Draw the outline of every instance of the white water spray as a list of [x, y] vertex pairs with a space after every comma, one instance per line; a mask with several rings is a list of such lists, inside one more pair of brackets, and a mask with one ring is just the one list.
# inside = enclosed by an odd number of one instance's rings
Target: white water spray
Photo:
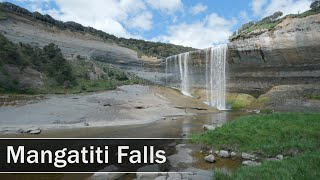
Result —
[[220, 110], [225, 110], [226, 108], [226, 77], [225, 68], [226, 58], [227, 46], [225, 45], [221, 45], [221, 46], [210, 48], [205, 50], [206, 68], [206, 85], [207, 99], [207, 103], [211, 106], [216, 107]]
[[[207, 101], [206, 103], [221, 110], [226, 110], [226, 82], [225, 65], [226, 61], [227, 45], [223, 45], [215, 47], [206, 49], [202, 51], [196, 51], [199, 52], [198, 57], [203, 57], [199, 59], [197, 58], [193, 59], [192, 52], [185, 53], [169, 57], [166, 60], [166, 74], [168, 78], [168, 71], [170, 71], [171, 76], [177, 76], [179, 72], [180, 80], [180, 90], [183, 94], [187, 96], [191, 96], [191, 91], [192, 87], [199, 86], [206, 88], [206, 93]], [[191, 76], [200, 76], [204, 78], [201, 84], [198, 82], [201, 82], [199, 78], [197, 80], [199, 81], [190, 81], [194, 78]], [[194, 67], [192, 62], [195, 61], [194, 63], [198, 65], [198, 67]], [[166, 79], [167, 86], [171, 83]], [[205, 62], [205, 66], [201, 65], [203, 61]], [[200, 56], [202, 52], [204, 52], [204, 56]], [[196, 72], [197, 74], [193, 74]]]

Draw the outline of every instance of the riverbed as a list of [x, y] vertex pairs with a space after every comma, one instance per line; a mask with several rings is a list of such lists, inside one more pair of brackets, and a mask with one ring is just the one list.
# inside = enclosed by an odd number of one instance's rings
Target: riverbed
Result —
[[[49, 137], [53, 138], [64, 137], [90, 138], [186, 138], [192, 133], [203, 132], [203, 125], [207, 124], [212, 125], [223, 124], [247, 113], [242, 111], [219, 111], [208, 106], [199, 100], [195, 98], [183, 96], [176, 90], [167, 88], [154, 86], [150, 87], [146, 86], [135, 85], [133, 86], [124, 86], [114, 91], [89, 94], [69, 95], [50, 95], [29, 104], [8, 106], [0, 107], [0, 113], [1, 117], [6, 117], [0, 120], [2, 132], [1, 137]], [[201, 146], [195, 145], [191, 145], [186, 141], [176, 142], [168, 148], [171, 148], [171, 161], [177, 165], [171, 168], [171, 171], [193, 171], [195, 179], [202, 177], [203, 179], [210, 178], [212, 174], [211, 170], [217, 168], [223, 168], [229, 170], [234, 170], [240, 166], [241, 162], [237, 160], [222, 160], [218, 163], [212, 164], [207, 163], [202, 159], [206, 155]], [[27, 176], [23, 175], [15, 175], [14, 177], [23, 177], [29, 179], [36, 179], [40, 178], [53, 179], [84, 179], [89, 177], [93, 174], [84, 174], [80, 175], [72, 174], [42, 174], [34, 175], [28, 174]], [[27, 128], [22, 126], [38, 127], [42, 129], [41, 134], [18, 133], [18, 128]], [[135, 178], [135, 174], [121, 176], [121, 179], [130, 179]], [[180, 157], [191, 160], [191, 161], [180, 163]], [[55, 123], [58, 116], [64, 123], [63, 124]], [[0, 175], [4, 178], [8, 178], [12, 179], [13, 175]], [[174, 149], [181, 144], [185, 144], [179, 151]], [[77, 122], [81, 117], [86, 117], [84, 121]], [[178, 156], [180, 150], [183, 153]]]

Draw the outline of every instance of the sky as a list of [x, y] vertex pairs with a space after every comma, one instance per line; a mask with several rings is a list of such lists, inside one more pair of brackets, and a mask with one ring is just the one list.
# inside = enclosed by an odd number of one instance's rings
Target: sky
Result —
[[152, 41], [170, 43], [198, 48], [205, 48], [220, 44], [227, 43], [229, 36], [243, 24], [251, 21], [255, 21], [272, 14], [277, 11], [282, 11], [285, 15], [287, 14], [303, 12], [309, 9], [311, 3], [310, 0], [5, 0], [23, 7], [31, 11], [37, 11], [44, 14], [48, 14], [56, 19], [64, 21], [72, 21], [77, 22], [85, 26], [90, 26], [116, 36], [120, 37], [142, 39]]

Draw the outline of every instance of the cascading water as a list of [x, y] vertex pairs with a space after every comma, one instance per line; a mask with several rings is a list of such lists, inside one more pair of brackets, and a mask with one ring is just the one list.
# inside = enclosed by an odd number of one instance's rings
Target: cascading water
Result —
[[207, 103], [211, 106], [216, 107], [220, 110], [225, 110], [226, 108], [226, 77], [225, 68], [226, 58], [227, 46], [225, 45], [221, 45], [221, 46], [210, 48], [205, 50], [206, 68], [206, 85], [207, 99]]
[[180, 87], [182, 93], [187, 96], [191, 96], [190, 90], [189, 75], [188, 60], [190, 56], [189, 57], [189, 53], [185, 53], [183, 54], [179, 54], [178, 57], [179, 67], [180, 71], [181, 87], [181, 89]]
[[191, 89], [198, 86], [206, 88], [206, 95], [207, 99], [206, 103], [221, 110], [226, 110], [226, 81], [225, 68], [227, 47], [225, 44], [220, 46], [214, 47], [199, 51], [195, 52], [190, 52], [177, 55], [166, 58], [166, 82], [168, 86], [180, 88], [180, 90], [184, 95], [191, 96]]

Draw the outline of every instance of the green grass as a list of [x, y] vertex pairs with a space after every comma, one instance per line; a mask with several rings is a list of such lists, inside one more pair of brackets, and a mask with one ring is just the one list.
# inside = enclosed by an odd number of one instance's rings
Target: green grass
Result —
[[192, 142], [197, 143], [204, 143], [212, 146], [216, 149], [232, 149], [233, 151], [240, 152], [256, 153], [262, 157], [273, 157], [279, 154], [301, 154], [308, 152], [318, 151], [320, 147], [320, 113], [273, 113], [275, 114], [257, 115], [242, 117], [229, 123], [218, 129], [200, 134], [196, 134], [192, 136]]
[[231, 41], [237, 38], [254, 31], [257, 30], [265, 29], [269, 30], [269, 31], [273, 29], [280, 23], [285, 19], [288, 18], [302, 18], [313, 15], [320, 13], [320, 8], [313, 10], [309, 10], [299, 14], [291, 14], [284, 17], [278, 20], [273, 22], [269, 22], [259, 23], [255, 24], [240, 32], [240, 34], [235, 36], [232, 36], [228, 39]]
[[1, 11], [1, 8], [0, 10], [0, 20], [6, 20], [7, 18], [7, 14], [5, 12]]
[[319, 179], [320, 175], [320, 113], [274, 113], [274, 114], [246, 116], [228, 123], [222, 127], [212, 131], [206, 132], [202, 134], [194, 134], [191, 141], [195, 143], [204, 143], [213, 146], [215, 150], [230, 149], [239, 153], [245, 152], [254, 153], [261, 158], [274, 157], [279, 154], [283, 154], [286, 158], [281, 161], [262, 161], [262, 166], [252, 167], [243, 166], [232, 172], [226, 172], [222, 170], [214, 170], [214, 179], [221, 180], [253, 180], [260, 179], [264, 180], [275, 179], [312, 179]]
[[310, 95], [306, 95], [306, 98], [310, 100], [320, 100], [320, 94], [308, 94]]
[[[44, 93], [54, 93], [58, 94], [73, 93], [96, 92], [116, 89], [119, 86], [123, 85], [138, 84], [143, 84], [144, 80], [134, 75], [126, 73], [123, 71], [109, 64], [101, 62], [95, 61], [91, 62], [79, 59], [71, 62], [70, 63], [74, 75], [77, 81], [77, 85], [71, 87], [65, 88], [62, 86], [57, 86], [51, 79], [47, 79], [45, 83], [45, 87], [39, 92]], [[106, 73], [101, 79], [95, 80], [89, 80], [86, 76], [88, 71], [92, 70], [92, 62]]]
[[242, 167], [231, 174], [227, 174], [222, 171], [214, 171], [214, 179], [219, 180], [254, 180], [258, 179], [263, 180], [280, 180], [295, 179], [299, 180], [303, 179], [308, 180], [315, 180], [319, 179], [320, 175], [320, 152], [316, 152], [297, 157], [289, 158], [276, 162], [268, 161], [264, 161], [261, 166], [253, 167]]
[[232, 109], [236, 109], [235, 110], [244, 108], [250, 106], [256, 99], [252, 96], [247, 94], [243, 94], [239, 93], [240, 94], [229, 94], [227, 97], [227, 101], [228, 105], [230, 105]]

